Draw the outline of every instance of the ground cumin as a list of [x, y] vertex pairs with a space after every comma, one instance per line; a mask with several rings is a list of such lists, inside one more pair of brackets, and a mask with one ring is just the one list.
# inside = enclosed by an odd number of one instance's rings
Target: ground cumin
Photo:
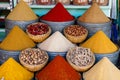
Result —
[[57, 3], [55, 7], [50, 10], [47, 14], [41, 17], [42, 20], [52, 21], [57, 22], [70, 21], [74, 19], [74, 18], [64, 7], [61, 3]]
[[81, 78], [80, 74], [78, 73], [66, 62], [64, 58], [58, 55], [45, 67], [45, 68], [36, 75], [36, 78], [39, 80], [80, 80]]
[[30, 8], [28, 4], [27, 6], [27, 3], [22, 0], [19, 1], [19, 2], [14, 8], [8, 15], [6, 18], [6, 19], [18, 21], [27, 21], [34, 20], [38, 19], [38, 18], [31, 8]]

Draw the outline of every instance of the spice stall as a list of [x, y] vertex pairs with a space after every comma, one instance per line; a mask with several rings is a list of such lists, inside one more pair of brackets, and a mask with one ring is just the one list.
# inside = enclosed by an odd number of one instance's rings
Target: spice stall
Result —
[[102, 3], [101, 1], [97, 0], [97, 2], [93, 0], [93, 1], [89, 0], [89, 1], [85, 0], [81, 3], [77, 0], [69, 1], [71, 0], [65, 0], [65, 2], [60, 0], [50, 1], [52, 0], [45, 0], [48, 2], [43, 2], [42, 0], [38, 0], [34, 1], [30, 0], [30, 2], [26, 2], [22, 0], [17, 1], [15, 0], [14, 3], [14, 7], [10, 13], [6, 16], [5, 21], [5, 29], [3, 30], [4, 34], [5, 34], [0, 43], [0, 80], [57, 80], [95, 80], [93, 79], [102, 80], [120, 80], [120, 71], [118, 68], [119, 54], [120, 50], [117, 44], [114, 43], [111, 39], [111, 34], [113, 31], [111, 26], [112, 22], [110, 12], [112, 8], [112, 0], [103, 0], [106, 2]]

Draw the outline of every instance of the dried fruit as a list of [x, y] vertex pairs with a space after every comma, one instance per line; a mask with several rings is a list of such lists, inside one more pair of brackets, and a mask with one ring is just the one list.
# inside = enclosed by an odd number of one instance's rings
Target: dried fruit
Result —
[[29, 25], [27, 28], [27, 29], [30, 34], [37, 35], [41, 35], [47, 33], [49, 30], [48, 25], [43, 23], [36, 23]]
[[51, 33], [51, 29], [47, 24], [40, 22], [35, 22], [37, 23], [33, 23], [27, 26], [26, 32], [31, 39], [35, 42], [41, 42], [45, 40]]

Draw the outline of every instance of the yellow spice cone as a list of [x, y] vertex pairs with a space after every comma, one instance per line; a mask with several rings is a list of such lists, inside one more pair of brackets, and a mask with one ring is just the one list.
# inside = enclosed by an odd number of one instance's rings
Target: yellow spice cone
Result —
[[22, 0], [20, 1], [19, 2], [15, 7], [13, 10], [13, 11], [10, 12], [6, 18], [6, 19], [13, 20], [24, 21], [35, 20], [39, 18], [36, 16], [36, 15], [29, 6], [30, 5], [26, 5], [28, 4]]
[[5, 38], [2, 42], [1, 44], [0, 42], [0, 49], [7, 50], [13, 50], [17, 51], [18, 50], [22, 50], [26, 48], [34, 47], [35, 45], [35, 44], [28, 36], [22, 29], [19, 28], [21, 27], [15, 26], [13, 28]]
[[0, 70], [0, 79], [4, 78], [4, 80], [31, 80], [33, 78], [34, 74], [33, 73], [28, 71], [18, 63], [12, 58], [9, 58], [6, 62], [1, 65]]
[[99, 54], [103, 53], [107, 54], [112, 53], [118, 50], [117, 46], [106, 36], [104, 32], [100, 30], [100, 31], [97, 32], [91, 37], [80, 46], [84, 47], [89, 48], [95, 53], [99, 53], [97, 54], [101, 53]]

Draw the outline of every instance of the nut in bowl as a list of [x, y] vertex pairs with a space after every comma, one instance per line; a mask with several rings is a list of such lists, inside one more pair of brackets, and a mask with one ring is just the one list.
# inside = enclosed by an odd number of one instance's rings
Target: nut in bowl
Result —
[[28, 24], [26, 31], [28, 35], [33, 41], [37, 42], [41, 42], [45, 40], [51, 33], [51, 29], [47, 24], [40, 22], [35, 22], [37, 23], [33, 23], [29, 25]]
[[66, 58], [69, 64], [77, 71], [83, 72], [86, 71], [91, 67], [92, 67], [95, 62], [95, 56], [94, 55], [89, 48], [77, 47], [73, 47], [75, 48], [71, 48], [70, 51], [69, 49], [66, 55]]
[[88, 30], [84, 27], [79, 25], [69, 25], [71, 26], [67, 26], [64, 30], [64, 34], [71, 42], [76, 43], [80, 43], [84, 41], [87, 37], [88, 34]]
[[40, 70], [47, 64], [49, 57], [46, 51], [44, 51], [38, 48], [28, 48], [26, 49], [21, 51], [20, 55], [19, 56], [20, 63], [26, 68], [30, 71], [34, 71], [33, 72]]

